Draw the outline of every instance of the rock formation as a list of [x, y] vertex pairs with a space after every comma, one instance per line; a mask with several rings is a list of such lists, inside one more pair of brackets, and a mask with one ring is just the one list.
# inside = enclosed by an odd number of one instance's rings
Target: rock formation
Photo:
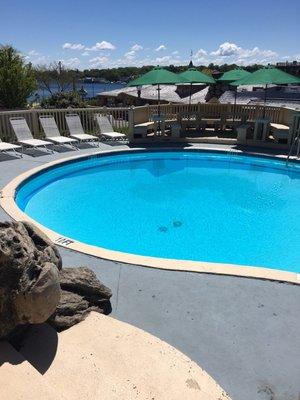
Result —
[[11, 338], [16, 334], [22, 333], [23, 328], [30, 324], [42, 323], [48, 320], [55, 329], [61, 331], [83, 320], [91, 310], [107, 314], [111, 311], [110, 299], [111, 291], [99, 281], [94, 273], [86, 267], [62, 269], [62, 260], [56, 248], [42, 232], [29, 223], [23, 222], [0, 222], [0, 338]]
[[53, 313], [60, 299], [59, 271], [62, 265], [61, 258], [57, 250], [51, 243], [49, 239], [41, 232], [30, 224], [25, 222], [0, 222], [0, 338], [6, 337], [10, 334], [19, 326], [34, 323], [41, 323], [47, 320], [49, 316]]
[[55, 312], [48, 322], [58, 331], [62, 331], [83, 320], [90, 311], [95, 311], [106, 314], [110, 313], [111, 309], [110, 298], [112, 294], [110, 289], [108, 288], [99, 281], [93, 271], [86, 267], [80, 267], [78, 268], [67, 268], [60, 271], [59, 278], [62, 291], [60, 301]]

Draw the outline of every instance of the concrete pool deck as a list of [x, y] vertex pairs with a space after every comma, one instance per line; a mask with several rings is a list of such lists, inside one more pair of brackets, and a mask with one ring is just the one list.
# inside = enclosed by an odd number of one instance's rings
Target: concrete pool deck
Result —
[[[113, 293], [112, 305], [114, 318], [127, 322], [149, 332], [177, 348], [197, 363], [219, 383], [234, 400], [273, 399], [282, 400], [297, 399], [299, 394], [300, 348], [299, 321], [300, 295], [299, 287], [290, 284], [237, 277], [149, 269], [100, 259], [66, 249], [60, 248], [65, 267], [72, 266], [86, 265], [93, 269], [102, 281], [112, 289]], [[0, 188], [22, 172], [44, 163], [66, 157], [74, 152], [36, 157], [25, 156], [21, 159], [10, 159], [0, 154]], [[82, 154], [91, 154], [100, 150], [96, 148], [75, 152]], [[3, 210], [0, 210], [0, 220], [10, 219]], [[216, 145], [200, 146], [207, 148], [216, 148]], [[106, 149], [111, 146], [101, 144], [101, 149]]]

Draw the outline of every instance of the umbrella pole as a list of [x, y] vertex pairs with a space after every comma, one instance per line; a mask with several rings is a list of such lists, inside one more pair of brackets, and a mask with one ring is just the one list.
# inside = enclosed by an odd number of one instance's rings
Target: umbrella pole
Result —
[[191, 105], [192, 89], [192, 83], [190, 83], [190, 87], [189, 100], [188, 115], [188, 123], [187, 128], [189, 129], [190, 114], [191, 112]]
[[192, 83], [190, 83], [190, 87], [189, 100], [189, 111], [191, 111], [191, 104], [192, 90]]
[[235, 93], [234, 100], [233, 115], [233, 131], [235, 131], [235, 118], [236, 108], [237, 92], [237, 87], [235, 87]]
[[158, 116], [160, 116], [160, 92], [161, 88], [160, 90], [160, 84], [158, 84], [158, 89], [157, 87], [158, 95]]
[[267, 83], [265, 86], [264, 101], [264, 105], [263, 118], [265, 118], [266, 106], [267, 92]]
[[158, 95], [158, 118], [157, 133], [156, 133], [158, 136], [158, 131], [161, 131], [161, 124], [160, 117], [161, 113], [160, 106], [160, 84], [158, 84], [158, 89], [157, 87]]

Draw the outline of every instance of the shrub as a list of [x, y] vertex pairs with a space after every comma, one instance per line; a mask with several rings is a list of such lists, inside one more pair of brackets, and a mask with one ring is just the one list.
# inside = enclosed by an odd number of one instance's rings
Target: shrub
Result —
[[41, 107], [44, 108], [78, 108], [85, 108], [86, 104], [81, 98], [77, 92], [57, 92], [52, 95], [48, 98], [43, 100], [41, 103]]

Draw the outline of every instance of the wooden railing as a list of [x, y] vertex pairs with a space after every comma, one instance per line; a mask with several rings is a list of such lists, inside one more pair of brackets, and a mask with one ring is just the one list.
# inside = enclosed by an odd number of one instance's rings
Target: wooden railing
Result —
[[[8, 118], [21, 116], [26, 119], [34, 137], [43, 137], [42, 129], [39, 120], [39, 116], [47, 114], [53, 115], [55, 119], [59, 129], [62, 134], [68, 134], [65, 117], [69, 113], [76, 113], [80, 115], [84, 130], [88, 133], [97, 133], [98, 129], [94, 116], [97, 113], [112, 116], [113, 126], [115, 130], [126, 133], [131, 137], [133, 133], [133, 125], [149, 121], [153, 115], [158, 113], [158, 105], [148, 105], [132, 108], [108, 108], [104, 107], [100, 108], [62, 109], [41, 109], [10, 111], [4, 111], [0, 112], [0, 139], [8, 141], [15, 141], [15, 137]], [[190, 105], [186, 104], [164, 104], [160, 106], [161, 113], [165, 115], [167, 119], [175, 119], [179, 113], [190, 111], [198, 112], [205, 117], [216, 117], [233, 113], [234, 108], [233, 104], [203, 103], [199, 103]], [[289, 125], [294, 110], [285, 107], [265, 106], [265, 116], [270, 118], [271, 122], [281, 123]], [[236, 115], [243, 115], [249, 120], [254, 120], [264, 114], [264, 105], [245, 105], [237, 104], [235, 111]]]
[[62, 134], [67, 134], [68, 132], [65, 116], [71, 113], [77, 113], [80, 117], [85, 132], [90, 133], [97, 133], [98, 129], [94, 116], [98, 113], [111, 116], [114, 130], [124, 132], [128, 131], [130, 117], [129, 113], [130, 109], [126, 108], [108, 108], [104, 107], [102, 108], [91, 108], [69, 109], [38, 109], [30, 110], [4, 111], [0, 112], [0, 139], [8, 141], [14, 141], [15, 137], [9, 119], [12, 117], [23, 117], [25, 118], [34, 137], [43, 137], [42, 129], [39, 120], [39, 116], [44, 115], [53, 115], [55, 119], [59, 129]]
[[[166, 119], [171, 119], [179, 113], [182, 112], [186, 112], [190, 111], [199, 113], [205, 117], [220, 117], [221, 115], [232, 114], [234, 110], [234, 104], [203, 103], [199, 103], [197, 104], [191, 104], [190, 106], [187, 104], [183, 104], [178, 105], [174, 104], [161, 105], [160, 108], [162, 114], [166, 115]], [[281, 119], [281, 108], [273, 106], [266, 106], [265, 111], [264, 110], [264, 106], [260, 105], [245, 105], [237, 104], [235, 108], [235, 115], [242, 115], [248, 118], [246, 120], [253, 120], [264, 115], [269, 118], [272, 122], [279, 123]], [[158, 109], [157, 105], [150, 105], [149, 108], [149, 117], [151, 120], [151, 116], [158, 113]]]

